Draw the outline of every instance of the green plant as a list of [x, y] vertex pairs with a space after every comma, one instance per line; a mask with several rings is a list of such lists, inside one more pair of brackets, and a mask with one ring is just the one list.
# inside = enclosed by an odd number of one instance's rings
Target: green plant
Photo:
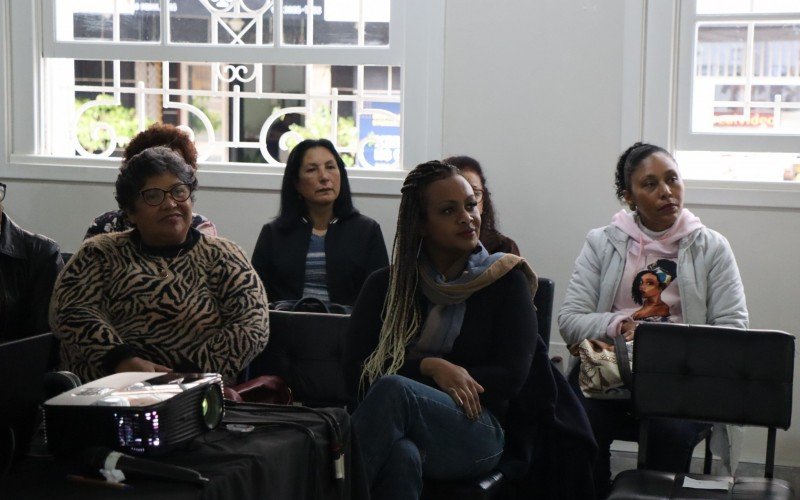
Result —
[[[308, 139], [329, 138], [331, 134], [331, 119], [330, 108], [321, 106], [316, 108], [313, 114], [306, 115], [305, 120], [305, 125], [301, 125], [293, 124], [289, 126], [290, 130], [298, 134], [304, 139]], [[338, 117], [337, 124], [337, 134], [336, 143], [337, 147], [342, 149], [355, 148], [357, 145], [357, 133], [354, 117]], [[355, 159], [353, 155], [344, 153], [342, 158], [346, 166], [350, 167], [354, 165]], [[291, 138], [286, 142], [290, 149], [294, 147], [299, 141], [295, 138]]]
[[[138, 131], [137, 121], [135, 117], [135, 109], [114, 104], [112, 95], [100, 94], [93, 100], [108, 103], [92, 107], [87, 110], [79, 117], [76, 129], [78, 140], [82, 147], [92, 154], [102, 151], [107, 147], [110, 136], [104, 129], [99, 129], [96, 139], [92, 137], [92, 125], [99, 123], [104, 123], [111, 127], [117, 134], [117, 143], [114, 147], [124, 147]], [[76, 110], [91, 100], [83, 98], [75, 101]]]

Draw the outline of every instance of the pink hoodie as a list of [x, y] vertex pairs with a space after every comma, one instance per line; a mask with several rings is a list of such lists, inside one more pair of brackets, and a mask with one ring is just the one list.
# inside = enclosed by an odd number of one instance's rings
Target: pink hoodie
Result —
[[[619, 313], [607, 328], [607, 333], [611, 338], [619, 333], [621, 322], [630, 318], [638, 311], [645, 310], [643, 305], [634, 303], [632, 286], [637, 275], [648, 267], [657, 267], [656, 261], [664, 259], [674, 262], [676, 269], [680, 240], [703, 226], [699, 218], [684, 208], [673, 226], [653, 238], [644, 232], [636, 220], [633, 213], [621, 210], [612, 217], [612, 225], [617, 227], [629, 236], [624, 272], [611, 311]], [[683, 322], [679, 290], [676, 275], [660, 293], [660, 301], [669, 306], [669, 314], [662, 317], [645, 319], [640, 317], [636, 320], [666, 321], [677, 323]]]

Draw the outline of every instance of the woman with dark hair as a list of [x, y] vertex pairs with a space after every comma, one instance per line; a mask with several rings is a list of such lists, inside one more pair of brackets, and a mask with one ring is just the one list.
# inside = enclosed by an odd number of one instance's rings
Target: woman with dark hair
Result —
[[483, 170], [479, 162], [470, 156], [451, 156], [442, 161], [458, 167], [462, 174], [472, 186], [478, 204], [478, 208], [481, 215], [480, 240], [489, 253], [499, 252], [510, 253], [520, 256], [520, 251], [515, 241], [499, 232], [496, 221], [494, 208]]
[[241, 248], [227, 240], [203, 234], [191, 226], [192, 208], [197, 183], [194, 170], [179, 154], [166, 146], [147, 148], [122, 164], [116, 183], [116, 197], [120, 208], [134, 225], [132, 231], [99, 235], [86, 241], [65, 267], [56, 284], [50, 309], [51, 326], [60, 342], [62, 365], [80, 376], [84, 382], [117, 372], [130, 371], [176, 371], [221, 373], [228, 384], [264, 348], [268, 337], [268, 306], [265, 291]]
[[[671, 321], [676, 323], [719, 325], [747, 328], [748, 316], [743, 287], [734, 255], [727, 240], [720, 234], [706, 227], [699, 218], [683, 207], [684, 187], [676, 161], [665, 149], [650, 144], [636, 143], [626, 150], [618, 160], [615, 178], [616, 196], [630, 207], [614, 215], [610, 225], [590, 231], [575, 266], [558, 319], [561, 335], [568, 344], [577, 344], [586, 339], [598, 339], [613, 344], [612, 338], [622, 334], [627, 340], [633, 338], [636, 327], [641, 321]], [[612, 440], [627, 430], [635, 434], [638, 424], [633, 417], [633, 408], [629, 399], [603, 400], [584, 397], [578, 386], [578, 367], [576, 358], [571, 367], [570, 381], [584, 405], [600, 448], [595, 473], [598, 494], [604, 494], [609, 488], [609, 448]], [[647, 462], [648, 468], [686, 473], [698, 433], [706, 427], [703, 423], [677, 420], [654, 420], [651, 425]], [[730, 468], [735, 467], [736, 457], [729, 438], [739, 438], [731, 427], [715, 426], [711, 444]]]
[[[123, 154], [123, 161], [127, 161], [135, 155], [146, 149], [157, 146], [165, 146], [180, 154], [188, 165], [196, 172], [197, 168], [197, 151], [193, 142], [187, 133], [172, 125], [167, 124], [155, 123], [145, 130], [137, 134], [126, 147]], [[113, 210], [96, 217], [85, 234], [84, 239], [100, 234], [130, 230], [134, 227], [123, 210]], [[216, 237], [217, 233], [215, 225], [203, 215], [193, 213], [191, 223], [192, 227], [205, 234]]]
[[391, 266], [370, 275], [352, 312], [344, 371], [353, 400], [360, 401], [351, 421], [358, 438], [373, 499], [419, 499], [423, 476], [439, 479], [456, 479], [488, 472], [498, 464], [504, 447], [503, 421], [510, 400], [523, 389], [535, 351], [545, 353], [543, 343], [538, 340], [532, 297], [537, 283], [534, 273], [522, 258], [507, 253], [489, 254], [477, 239], [481, 218], [472, 188], [455, 167], [435, 160], [418, 166], [408, 174], [403, 185]]
[[276, 219], [263, 226], [253, 253], [252, 264], [266, 287], [271, 301], [296, 300], [305, 297], [316, 297], [324, 302], [352, 306], [366, 278], [374, 271], [388, 264], [388, 257], [380, 227], [377, 222], [359, 213], [353, 205], [347, 174], [343, 161], [331, 142], [324, 139], [307, 139], [298, 144], [289, 154], [282, 182], [280, 213]]

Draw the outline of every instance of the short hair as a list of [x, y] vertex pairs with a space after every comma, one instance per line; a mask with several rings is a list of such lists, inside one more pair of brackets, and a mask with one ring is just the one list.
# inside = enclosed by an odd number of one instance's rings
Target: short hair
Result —
[[[170, 173], [174, 175], [182, 182], [190, 186], [193, 193], [198, 184], [195, 174], [195, 171], [182, 156], [167, 146], [157, 146], [143, 150], [122, 163], [115, 185], [116, 189], [115, 197], [121, 210], [131, 213], [135, 212], [135, 202], [141, 190], [149, 178], [166, 173]], [[194, 193], [191, 198], [194, 202]]]
[[353, 207], [351, 191], [344, 162], [332, 143], [325, 139], [307, 139], [302, 141], [293, 148], [288, 157], [282, 181], [280, 205], [280, 211], [276, 221], [281, 228], [288, 228], [298, 224], [301, 217], [307, 214], [307, 206], [305, 201], [300, 195], [295, 186], [298, 180], [304, 157], [308, 150], [317, 147], [322, 147], [331, 152], [337, 164], [340, 175], [340, 187], [338, 196], [333, 205], [333, 212], [335, 217], [343, 218], [359, 212]]
[[618, 160], [615, 175], [615, 180], [616, 196], [620, 201], [624, 201], [624, 193], [631, 190], [630, 181], [633, 172], [639, 167], [643, 160], [656, 153], [661, 153], [665, 154], [674, 161], [674, 157], [665, 149], [656, 145], [640, 142], [636, 142], [622, 153]]
[[157, 146], [165, 146], [179, 153], [193, 170], [197, 170], [197, 160], [198, 154], [194, 143], [188, 134], [174, 125], [159, 123], [154, 123], [147, 129], [137, 134], [128, 144], [125, 148], [123, 154], [123, 160], [128, 160], [137, 154], [149, 148]]
[[643, 305], [643, 299], [642, 294], [639, 288], [642, 282], [644, 274], [654, 274], [658, 280], [660, 289], [663, 290], [672, 282], [677, 275], [677, 266], [675, 262], [667, 259], [660, 259], [649, 265], [643, 270], [638, 273], [634, 278], [631, 290], [633, 301], [639, 305]]

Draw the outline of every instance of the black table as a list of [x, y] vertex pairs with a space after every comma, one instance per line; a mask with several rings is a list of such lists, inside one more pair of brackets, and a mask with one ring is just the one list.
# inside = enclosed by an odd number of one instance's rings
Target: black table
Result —
[[[195, 440], [180, 450], [161, 456], [146, 458], [195, 469], [210, 479], [210, 484], [203, 486], [139, 477], [130, 477], [125, 481], [133, 488], [121, 490], [102, 485], [74, 483], [65, 479], [68, 474], [86, 474], [86, 469], [74, 461], [29, 457], [19, 464], [0, 485], [0, 499], [70, 498], [81, 499], [113, 499], [120, 498], [184, 500], [195, 499], [284, 499], [291, 500], [314, 499], [367, 499], [368, 495], [357, 447], [351, 440], [348, 415], [343, 409], [332, 409], [342, 430], [345, 446], [345, 479], [334, 481], [328, 426], [312, 414], [300, 412], [281, 415], [268, 425], [255, 425], [253, 431], [246, 433], [232, 432], [222, 427]], [[313, 434], [313, 438], [296, 426], [279, 424], [278, 420], [289, 420], [308, 428]], [[243, 413], [230, 410], [226, 419], [251, 418]]]

